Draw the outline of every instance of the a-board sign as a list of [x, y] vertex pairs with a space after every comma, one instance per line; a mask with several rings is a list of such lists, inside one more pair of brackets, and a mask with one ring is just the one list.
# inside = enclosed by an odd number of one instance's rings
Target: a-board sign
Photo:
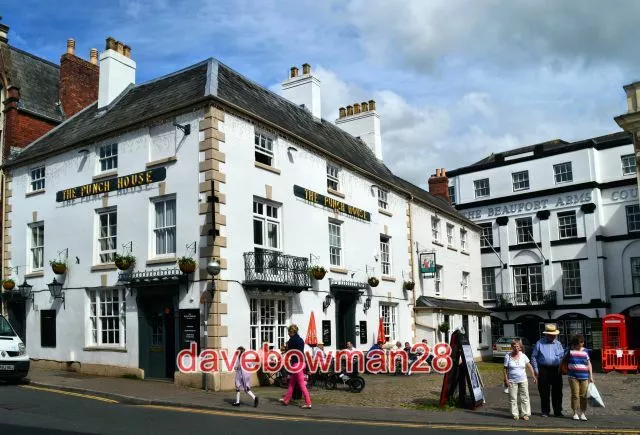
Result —
[[472, 398], [474, 408], [481, 405], [484, 398], [477, 366], [474, 359], [472, 349], [466, 334], [460, 334], [460, 345], [462, 349], [461, 355], [463, 364], [466, 366], [465, 374], [467, 378], [467, 382], [470, 387], [470, 391]]
[[359, 334], [360, 344], [364, 344], [367, 343], [367, 322], [365, 321], [360, 321], [359, 324], [360, 325], [359, 330]]
[[181, 309], [179, 313], [180, 343], [181, 349], [189, 349], [191, 342], [196, 342], [198, 349], [198, 353], [200, 348], [200, 313], [199, 309]]
[[326, 347], [331, 345], [331, 321], [329, 320], [322, 320], [322, 341]]
[[468, 408], [474, 409], [482, 405], [484, 401], [484, 396], [482, 388], [482, 384], [478, 370], [474, 360], [471, 346], [466, 336], [459, 331], [461, 330], [457, 330], [452, 334], [450, 343], [451, 351], [451, 358], [453, 362], [451, 370], [445, 374], [442, 387], [440, 401], [440, 407], [444, 407], [450, 400], [454, 398], [457, 389], [458, 406]]

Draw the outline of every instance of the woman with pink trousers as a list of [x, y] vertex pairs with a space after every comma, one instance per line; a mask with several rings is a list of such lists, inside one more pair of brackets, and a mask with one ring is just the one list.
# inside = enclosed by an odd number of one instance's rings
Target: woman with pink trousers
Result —
[[[279, 401], [285, 405], [288, 405], [293, 395], [294, 389], [296, 385], [300, 388], [306, 404], [300, 406], [305, 409], [311, 409], [311, 399], [304, 380], [304, 375], [305, 363], [304, 358], [300, 361], [298, 357], [293, 354], [290, 358], [292, 364], [295, 369], [295, 373], [290, 374], [287, 393]], [[300, 351], [300, 355], [304, 355], [304, 341], [298, 334], [298, 329], [297, 325], [293, 324], [289, 326], [288, 331], [290, 338], [287, 344], [287, 351], [296, 350]]]

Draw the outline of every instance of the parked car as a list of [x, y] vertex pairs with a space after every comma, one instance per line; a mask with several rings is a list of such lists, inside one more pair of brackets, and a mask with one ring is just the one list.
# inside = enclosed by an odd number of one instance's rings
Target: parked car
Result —
[[517, 339], [521, 340], [523, 347], [522, 351], [530, 358], [532, 350], [530, 343], [527, 338], [521, 337], [500, 337], [493, 345], [493, 359], [496, 360], [503, 361], [506, 354], [511, 352], [511, 343], [513, 339]]
[[0, 314], [0, 379], [13, 382], [18, 382], [25, 378], [29, 372], [30, 360], [26, 352], [25, 345], [6, 318]]

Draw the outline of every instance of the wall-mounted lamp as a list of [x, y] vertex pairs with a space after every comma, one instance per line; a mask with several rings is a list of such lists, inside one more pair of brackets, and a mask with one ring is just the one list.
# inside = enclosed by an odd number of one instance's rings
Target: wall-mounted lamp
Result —
[[289, 146], [288, 149], [287, 149], [290, 154], [298, 151], [298, 149], [292, 146]]
[[191, 130], [191, 125], [189, 124], [182, 125], [175, 122], [174, 121], [173, 125], [182, 131], [185, 136], [190, 134]]
[[25, 277], [23, 284], [19, 285], [18, 289], [22, 297], [24, 297], [26, 301], [27, 300], [31, 299], [32, 303], [34, 302], [34, 296], [32, 292], [32, 288], [33, 286], [27, 283], [26, 279]]
[[51, 294], [51, 296], [55, 299], [62, 299], [63, 305], [65, 304], [65, 298], [62, 287], [63, 287], [63, 284], [56, 281], [55, 277], [52, 282], [48, 284], [49, 290]]
[[86, 156], [89, 152], [89, 150], [85, 148], [86, 149], [80, 149], [78, 152], [78, 154], [84, 154]]
[[364, 311], [365, 313], [370, 309], [371, 305], [371, 298], [369, 297], [365, 299], [364, 306]]
[[323, 311], [326, 311], [329, 306], [330, 306], [332, 297], [331, 295], [327, 295], [325, 298], [325, 300], [323, 302]]

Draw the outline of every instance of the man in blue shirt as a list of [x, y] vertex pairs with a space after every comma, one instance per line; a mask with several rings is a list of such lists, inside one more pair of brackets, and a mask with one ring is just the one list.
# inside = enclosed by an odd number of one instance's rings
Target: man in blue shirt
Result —
[[550, 413], [550, 393], [555, 417], [562, 417], [562, 375], [560, 371], [560, 365], [564, 354], [564, 350], [561, 344], [556, 338], [559, 333], [556, 324], [546, 324], [543, 336], [536, 344], [533, 350], [531, 361], [535, 373], [538, 378], [538, 389], [541, 399], [542, 417], [548, 417]]

